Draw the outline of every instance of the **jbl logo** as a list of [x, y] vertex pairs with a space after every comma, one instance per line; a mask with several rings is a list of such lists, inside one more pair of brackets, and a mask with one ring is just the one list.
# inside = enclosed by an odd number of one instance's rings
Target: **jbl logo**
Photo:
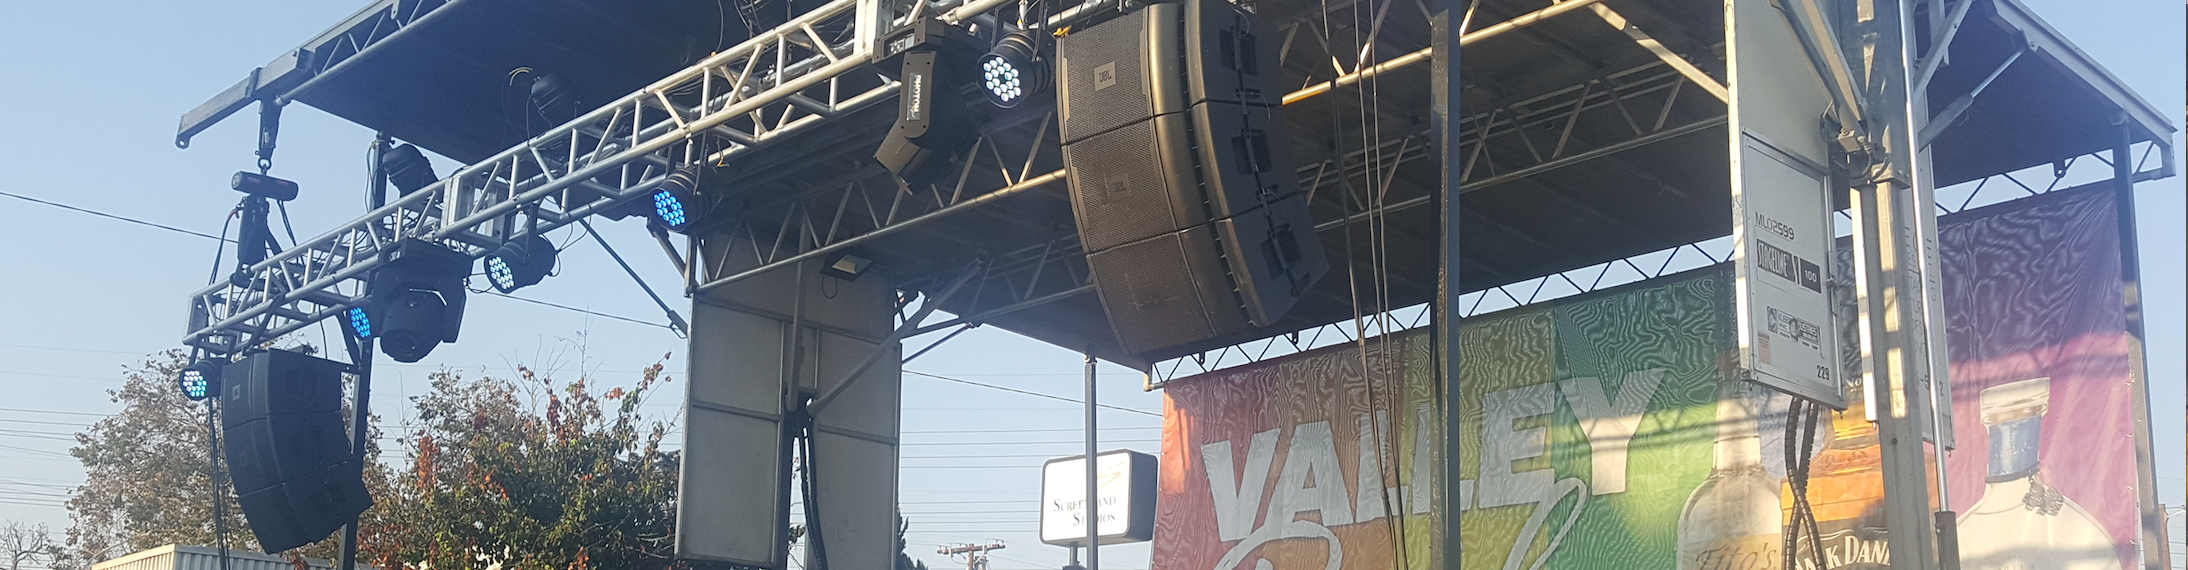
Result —
[[1094, 68], [1094, 90], [1098, 91], [1108, 87], [1113, 86], [1116, 82], [1116, 66], [1115, 62], [1110, 62]]

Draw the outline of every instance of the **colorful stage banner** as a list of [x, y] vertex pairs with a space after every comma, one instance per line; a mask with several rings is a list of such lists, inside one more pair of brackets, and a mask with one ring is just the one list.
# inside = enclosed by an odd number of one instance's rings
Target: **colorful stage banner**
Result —
[[2138, 465], [2136, 417], [2147, 407], [2135, 339], [2129, 334], [2122, 268], [2123, 254], [2117, 201], [2109, 188], [2099, 187], [2013, 201], [1941, 219], [1940, 232], [1958, 449], [1946, 461], [1953, 509], [1959, 513], [1963, 569], [1970, 570], [2037, 568], [2072, 570], [2126, 569], [2140, 566], [2138, 547], [2145, 512]]
[[[1823, 416], [1807, 481], [1821, 541], [1785, 540], [1791, 497], [1785, 471], [1785, 397], [1725, 381], [1736, 364], [1728, 268], [1719, 266], [1468, 319], [1461, 328], [1461, 489], [1464, 567], [1511, 570], [1696, 570], [1781, 568], [1790, 543], [1806, 568], [1888, 569], [1877, 435], [1860, 408]], [[1940, 220], [1958, 447], [1947, 462], [1965, 569], [2134, 569], [2146, 497], [2138, 482], [2136, 408], [2143, 405], [2123, 298], [2116, 206], [2109, 192], [2075, 190], [1979, 209]], [[1443, 568], [1436, 524], [1442, 442], [1431, 337], [1419, 329], [1169, 382], [1153, 566], [1156, 570], [1342, 570]], [[1850, 285], [1833, 284], [1844, 312], [1852, 306]]]

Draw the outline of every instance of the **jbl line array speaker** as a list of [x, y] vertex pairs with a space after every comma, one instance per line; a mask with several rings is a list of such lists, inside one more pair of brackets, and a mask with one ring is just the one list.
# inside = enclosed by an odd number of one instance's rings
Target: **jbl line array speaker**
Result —
[[253, 354], [223, 370], [224, 389], [221, 397], [226, 456], [240, 505], [263, 550], [270, 554], [309, 544], [326, 536], [351, 521], [373, 503], [363, 484], [359, 457], [353, 452], [341, 409], [341, 375], [347, 365], [294, 352], [275, 350]]
[[1328, 268], [1293, 167], [1280, 111], [1278, 36], [1270, 25], [1222, 0], [1159, 3], [1058, 39], [1060, 131], [1076, 220], [1102, 301], [1125, 349], [1140, 352], [1200, 341], [1276, 322]]

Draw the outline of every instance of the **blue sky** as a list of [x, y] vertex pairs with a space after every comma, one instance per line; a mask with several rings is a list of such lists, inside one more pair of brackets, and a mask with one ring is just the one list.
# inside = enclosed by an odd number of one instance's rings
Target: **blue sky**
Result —
[[[358, 9], [359, 0], [186, 2], [90, 0], [12, 3], [0, 31], [0, 104], [9, 136], [0, 142], [0, 190], [214, 234], [237, 195], [224, 187], [229, 173], [251, 168], [254, 123], [247, 112], [199, 135], [189, 151], [171, 144], [177, 117], [261, 64]], [[119, 368], [175, 343], [183, 331], [185, 299], [211, 267], [212, 241], [9, 199], [0, 202], [0, 362], [0, 388], [16, 395], [0, 404], [0, 518], [66, 527], [68, 518], [50, 486], [80, 483], [82, 476], [61, 435], [116, 409], [103, 392], [118, 384]], [[1078, 414], [1070, 404], [906, 375], [903, 499], [915, 523], [912, 552], [940, 569], [957, 565], [932, 551], [938, 544], [1003, 538], [1012, 547], [995, 554], [996, 570], [1057, 567], [1063, 552], [1035, 541], [1030, 514], [971, 512], [1028, 508], [1037, 494], [1038, 457], [1076, 454]], [[503, 373], [516, 363], [595, 371], [607, 383], [628, 383], [640, 368], [663, 358], [680, 377], [683, 343], [664, 329], [477, 295], [467, 315], [465, 339], [412, 366], [380, 360], [373, 407], [393, 423], [436, 368]], [[2178, 177], [2139, 186], [2160, 494], [2168, 504], [2183, 504], [2183, 432], [2183, 298], [2183, 183]], [[2172, 0], [2028, 0], [2041, 15], [2178, 123], [2183, 106], [2183, 5]], [[316, 234], [363, 211], [367, 130], [300, 105], [287, 111], [273, 174], [300, 182], [304, 196], [289, 206], [298, 234]], [[913, 363], [908, 369], [1074, 397], [1080, 393], [1078, 355], [985, 327], [960, 337]], [[589, 239], [565, 251], [562, 274], [522, 293], [529, 297], [660, 323], [659, 312]], [[660, 291], [678, 291], [673, 271], [635, 220], [598, 226]], [[1158, 417], [1105, 410], [1107, 448], [1156, 449]], [[1106, 366], [1103, 402], [1158, 412], [1160, 395], [1140, 392], [1138, 373]], [[1147, 549], [1144, 545], [1104, 548], [1109, 568], [1145, 568]], [[679, 394], [671, 391], [649, 408], [673, 416]], [[945, 504], [970, 500], [1024, 501], [992, 508]], [[1001, 425], [1039, 431], [972, 434]], [[963, 455], [1026, 456], [989, 459], [919, 459]]]

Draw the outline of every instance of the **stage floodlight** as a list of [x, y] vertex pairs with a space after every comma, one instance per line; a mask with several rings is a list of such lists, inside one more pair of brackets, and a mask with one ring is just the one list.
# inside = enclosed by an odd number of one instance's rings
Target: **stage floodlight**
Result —
[[195, 362], [185, 367], [178, 375], [178, 385], [185, 397], [192, 401], [201, 401], [210, 396], [217, 394], [220, 389], [221, 375], [224, 362], [217, 359], [207, 359]]
[[1046, 81], [1044, 64], [1038, 58], [1035, 38], [1024, 30], [1005, 36], [986, 54], [980, 58], [979, 67], [984, 94], [991, 103], [1002, 108], [1014, 108], [1031, 95], [1039, 93]]
[[470, 272], [472, 261], [468, 255], [431, 243], [418, 240], [405, 240], [394, 249], [386, 262], [374, 270], [368, 282], [367, 297], [361, 308], [350, 312], [352, 326], [363, 336], [378, 338], [381, 350], [398, 362], [412, 363], [420, 360], [441, 343], [457, 340], [466, 301], [466, 292], [463, 282]]
[[533, 131], [544, 131], [546, 127], [558, 126], [576, 118], [582, 104], [581, 99], [569, 81], [558, 74], [549, 72], [537, 75], [531, 85], [529, 98], [539, 117], [547, 122]]
[[348, 323], [354, 333], [360, 338], [369, 338], [373, 336], [373, 329], [368, 311], [363, 306], [349, 308], [347, 312]]
[[558, 253], [551, 242], [540, 236], [526, 236], [507, 241], [483, 260], [489, 283], [496, 291], [506, 294], [539, 282], [550, 272], [555, 264]]
[[294, 199], [299, 195], [298, 184], [292, 181], [264, 175], [239, 171], [231, 177], [231, 188], [235, 190], [249, 195], [286, 202]]
[[409, 195], [425, 188], [438, 180], [429, 161], [417, 147], [407, 144], [399, 144], [381, 155], [380, 164], [383, 174], [389, 183], [397, 187], [403, 195]]
[[380, 337], [380, 349], [398, 362], [413, 363], [419, 361], [442, 342], [443, 334], [438, 326], [445, 321], [449, 307], [438, 291], [426, 289], [411, 289], [393, 296], [382, 309], [387, 329]]
[[855, 281], [873, 264], [873, 260], [854, 248], [839, 251], [829, 256], [820, 271], [824, 275], [847, 281]]
[[703, 217], [706, 210], [697, 191], [699, 186], [696, 167], [687, 166], [671, 173], [649, 196], [648, 202], [650, 206], [649, 215], [653, 221], [672, 231], [682, 233]]

